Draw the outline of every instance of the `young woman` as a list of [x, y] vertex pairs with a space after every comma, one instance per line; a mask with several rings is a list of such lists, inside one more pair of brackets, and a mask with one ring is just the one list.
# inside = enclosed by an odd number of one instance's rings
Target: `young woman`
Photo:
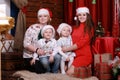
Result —
[[69, 47], [64, 47], [62, 48], [64, 52], [69, 51], [74, 51], [76, 55], [76, 56], [73, 62], [71, 67], [68, 69], [67, 73], [68, 75], [72, 75], [74, 74], [74, 70], [75, 68], [85, 66], [89, 66], [92, 62], [92, 55], [90, 45], [93, 34], [93, 27], [94, 27], [92, 18], [91, 18], [89, 10], [87, 7], [80, 7], [76, 9], [76, 17], [78, 18], [76, 18], [79, 22], [80, 23], [78, 27], [74, 29], [72, 35], [73, 45]]
[[[41, 29], [46, 25], [50, 23], [51, 19], [51, 15], [48, 9], [42, 8], [38, 11], [37, 15], [38, 19], [38, 21], [39, 23], [34, 24], [30, 26], [27, 30], [25, 34], [24, 41], [24, 51], [23, 56], [25, 63], [25, 68], [28, 70], [38, 73], [42, 73], [46, 71], [41, 64], [39, 60], [36, 60], [35, 64], [32, 63], [33, 53], [37, 53], [39, 55], [43, 55], [45, 54], [44, 50], [41, 49], [35, 46], [37, 41], [42, 37], [41, 34]], [[55, 55], [55, 61], [54, 60], [55, 65], [53, 65], [54, 69], [54, 72], [57, 72], [59, 67], [60, 62], [56, 62], [58, 60], [60, 60], [60, 55]]]

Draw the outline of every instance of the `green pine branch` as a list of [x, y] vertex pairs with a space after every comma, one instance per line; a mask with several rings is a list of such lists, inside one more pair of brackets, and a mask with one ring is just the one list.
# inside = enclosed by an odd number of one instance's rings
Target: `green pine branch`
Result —
[[96, 0], [92, 0], [92, 4], [96, 4]]
[[69, 0], [69, 2], [73, 2], [73, 0]]

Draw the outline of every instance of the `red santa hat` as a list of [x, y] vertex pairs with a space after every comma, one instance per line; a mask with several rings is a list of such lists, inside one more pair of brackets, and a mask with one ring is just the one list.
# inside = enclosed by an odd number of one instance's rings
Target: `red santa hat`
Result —
[[65, 23], [61, 23], [58, 27], [57, 31], [60, 36], [60, 34], [61, 32], [64, 27], [69, 27], [70, 31], [70, 34], [72, 32], [72, 28], [69, 24]]
[[55, 30], [53, 26], [51, 25], [46, 25], [42, 28], [41, 32], [42, 38], [43, 36], [43, 32], [44, 34], [45, 30], [50, 29], [52, 29], [53, 33], [52, 39], [55, 35]]
[[50, 16], [50, 19], [52, 17], [52, 13], [49, 9], [45, 8], [40, 8], [42, 9], [39, 9], [38, 13], [38, 17], [40, 15], [44, 15], [42, 14]]
[[80, 13], [86, 13], [90, 14], [89, 9], [86, 7], [80, 7], [76, 9], [76, 15], [78, 15]]

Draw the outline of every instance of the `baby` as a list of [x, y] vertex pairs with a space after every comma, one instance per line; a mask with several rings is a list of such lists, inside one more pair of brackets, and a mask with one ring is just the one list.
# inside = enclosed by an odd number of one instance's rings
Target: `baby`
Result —
[[[62, 47], [60, 48], [64, 47], [68, 47], [72, 45], [73, 44], [72, 41], [71, 34], [72, 30], [71, 26], [65, 23], [61, 23], [58, 28], [57, 31], [60, 37], [57, 42], [58, 46]], [[67, 52], [63, 54], [62, 51], [60, 54], [62, 53], [61, 66], [60, 64], [61, 72], [62, 74], [66, 74], [65, 69], [65, 62], [68, 61], [68, 67], [67, 65], [68, 69], [71, 65], [74, 59], [75, 55], [75, 53], [73, 52]]]

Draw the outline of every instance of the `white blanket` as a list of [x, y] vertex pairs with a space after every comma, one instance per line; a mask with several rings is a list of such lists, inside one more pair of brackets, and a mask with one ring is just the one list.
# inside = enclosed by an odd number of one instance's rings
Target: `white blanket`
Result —
[[13, 76], [19, 76], [25, 80], [98, 80], [98, 78], [94, 77], [95, 76], [84, 79], [77, 78], [71, 77], [67, 75], [64, 75], [59, 73], [55, 74], [51, 73], [39, 74], [38, 74], [24, 70], [20, 71], [18, 71], [13, 74]]

